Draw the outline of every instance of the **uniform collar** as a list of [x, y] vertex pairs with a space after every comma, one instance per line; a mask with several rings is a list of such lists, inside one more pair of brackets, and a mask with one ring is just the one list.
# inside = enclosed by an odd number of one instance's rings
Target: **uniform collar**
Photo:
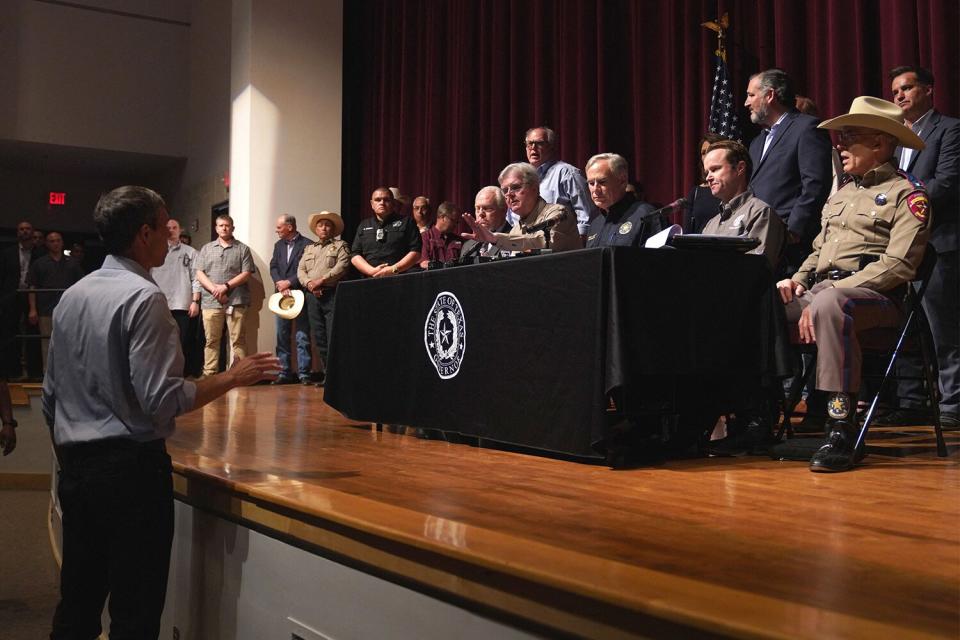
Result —
[[864, 188], [873, 186], [884, 182], [897, 173], [897, 168], [889, 161], [866, 172], [859, 180], [859, 186]]
[[607, 220], [618, 220], [636, 201], [636, 197], [634, 193], [630, 192], [625, 192], [623, 197], [613, 205], [610, 207], [605, 216]]
[[739, 208], [750, 198], [754, 195], [751, 189], [748, 189], [734, 197], [727, 203], [721, 205], [721, 211], [720, 211], [722, 219], [726, 219], [728, 217]]

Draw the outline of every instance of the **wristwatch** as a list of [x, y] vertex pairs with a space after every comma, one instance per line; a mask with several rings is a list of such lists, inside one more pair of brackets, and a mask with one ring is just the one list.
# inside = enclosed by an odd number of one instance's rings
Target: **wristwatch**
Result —
[[2, 422], [3, 426], [10, 426], [14, 428], [18, 428], [18, 423], [15, 419], [11, 418], [8, 422], [8, 420], [3, 420]]

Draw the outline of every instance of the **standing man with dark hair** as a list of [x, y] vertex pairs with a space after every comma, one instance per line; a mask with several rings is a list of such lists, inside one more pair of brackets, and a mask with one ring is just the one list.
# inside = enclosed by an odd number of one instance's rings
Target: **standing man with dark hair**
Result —
[[[933, 106], [934, 77], [931, 72], [921, 67], [901, 66], [890, 71], [893, 100], [904, 111], [905, 123], [927, 144], [923, 150], [898, 147], [899, 168], [924, 182], [933, 212], [929, 243], [937, 252], [937, 260], [922, 303], [929, 321], [939, 367], [940, 409], [942, 427], [954, 429], [960, 427], [960, 270], [958, 246], [958, 225], [960, 221], [960, 120], [940, 114]], [[928, 423], [930, 419], [929, 414], [921, 409], [924, 397], [918, 380], [908, 378], [920, 378], [920, 364], [915, 357], [903, 358], [900, 369], [906, 377], [899, 386], [900, 409], [892, 414], [879, 418], [877, 423], [897, 426]]]
[[[28, 288], [27, 279], [30, 265], [45, 254], [44, 247], [35, 243], [33, 235], [34, 229], [30, 222], [23, 220], [17, 224], [17, 244], [5, 250], [3, 254], [4, 272], [2, 288], [2, 308], [8, 316], [7, 321], [11, 336], [19, 334], [39, 336], [38, 328], [28, 322], [29, 306], [27, 294], [22, 292]], [[11, 359], [10, 374], [15, 378], [23, 375], [23, 369], [20, 365], [22, 355], [26, 365], [26, 374], [29, 379], [39, 380], [42, 376], [42, 361], [39, 338], [34, 338], [17, 339], [15, 345], [16, 353], [11, 350], [7, 358]]]
[[203, 323], [206, 339], [203, 376], [209, 376], [218, 372], [220, 346], [225, 323], [228, 330], [232, 355], [231, 359], [242, 358], [246, 355], [245, 316], [250, 304], [250, 294], [247, 282], [256, 268], [249, 247], [233, 237], [234, 225], [231, 216], [223, 214], [217, 217], [215, 226], [218, 238], [203, 246], [198, 256], [196, 278], [203, 288], [201, 306]]
[[93, 218], [108, 255], [101, 267], [66, 292], [55, 311], [48, 370], [43, 384], [42, 409], [53, 438], [61, 468], [57, 487], [63, 514], [63, 556], [61, 570], [61, 597], [53, 619], [52, 639], [96, 638], [101, 632], [101, 613], [108, 595], [112, 638], [157, 638], [166, 589], [174, 524], [171, 464], [164, 441], [174, 431], [174, 417], [202, 406], [235, 387], [265, 380], [278, 366], [276, 359], [266, 352], [236, 361], [229, 371], [195, 383], [185, 380], [177, 327], [168, 310], [166, 298], [149, 276], [149, 269], [162, 265], [168, 248], [167, 211], [162, 197], [147, 188], [126, 186], [102, 196]]
[[[85, 276], [79, 263], [63, 253], [64, 240], [60, 232], [52, 231], [46, 234], [45, 242], [48, 254], [41, 257], [31, 264], [27, 279], [29, 287], [33, 289], [65, 290]], [[52, 317], [54, 309], [61, 299], [62, 291], [42, 291], [35, 293], [31, 291], [28, 295], [29, 312], [28, 317], [29, 323], [38, 327], [41, 337], [41, 354], [45, 371], [50, 336], [52, 329]]]
[[[585, 243], [591, 222], [598, 212], [591, 199], [584, 176], [575, 166], [558, 159], [559, 136], [552, 129], [541, 126], [528, 129], [524, 138], [524, 147], [528, 162], [537, 170], [539, 177], [539, 194], [547, 204], [558, 204], [566, 206], [576, 215], [576, 223], [582, 244]], [[516, 225], [520, 216], [512, 210], [508, 214], [508, 220], [512, 225]]]
[[[276, 353], [281, 364], [281, 374], [273, 384], [292, 384], [298, 382], [305, 385], [310, 384], [312, 359], [310, 337], [310, 324], [308, 314], [302, 311], [293, 321], [276, 316]], [[276, 290], [284, 296], [290, 296], [292, 290], [302, 290], [297, 274], [298, 266], [306, 247], [313, 243], [298, 232], [296, 218], [288, 213], [278, 217], [275, 228], [279, 239], [275, 244], [270, 264], [270, 271]], [[291, 329], [294, 329], [297, 359], [297, 376], [294, 375], [291, 366]]]
[[422, 242], [421, 235], [413, 218], [400, 216], [396, 211], [394, 196], [388, 187], [377, 187], [371, 194], [371, 205], [374, 215], [361, 221], [351, 247], [351, 264], [365, 277], [384, 277], [404, 272], [418, 264]]
[[826, 132], [817, 129], [817, 118], [797, 112], [795, 93], [791, 79], [781, 69], [768, 69], [750, 77], [745, 104], [749, 109], [751, 122], [765, 128], [750, 144], [750, 155], [754, 166], [750, 186], [755, 196], [773, 207], [786, 225], [788, 233], [782, 273], [791, 275], [810, 252], [810, 244], [819, 229], [821, 211], [830, 192], [832, 168], [830, 137]]
[[165, 296], [171, 313], [178, 327], [181, 347], [185, 358], [184, 374], [197, 376], [200, 372], [195, 352], [200, 308], [200, 287], [195, 278], [198, 251], [180, 241], [181, 228], [177, 220], [171, 218], [166, 222], [168, 249], [162, 266], [151, 269], [151, 276]]

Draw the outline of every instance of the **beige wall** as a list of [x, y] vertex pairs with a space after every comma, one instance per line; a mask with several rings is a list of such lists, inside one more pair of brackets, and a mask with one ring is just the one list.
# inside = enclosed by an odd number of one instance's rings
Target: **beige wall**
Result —
[[[140, 0], [135, 5], [153, 5], [161, 15], [161, 20], [137, 18], [32, 0], [4, 0], [0, 5], [0, 138], [174, 156], [184, 156], [186, 146], [187, 88], [185, 80], [188, 61], [189, 25], [169, 17], [164, 2]], [[172, 2], [169, 7], [183, 6], [183, 2]]]
[[[321, 209], [340, 210], [340, 163], [342, 106], [342, 0], [286, 0], [280, 12], [275, 3], [264, 0], [233, 0], [233, 16], [231, 86], [232, 103], [231, 128], [231, 213], [237, 225], [236, 237], [251, 246], [260, 272], [254, 291], [264, 297], [274, 291], [268, 268], [275, 240], [274, 223], [278, 213], [294, 214], [303, 228], [308, 213]], [[249, 333], [250, 349], [271, 350], [275, 347], [274, 316], [261, 304], [259, 318], [262, 329], [256, 337]]]

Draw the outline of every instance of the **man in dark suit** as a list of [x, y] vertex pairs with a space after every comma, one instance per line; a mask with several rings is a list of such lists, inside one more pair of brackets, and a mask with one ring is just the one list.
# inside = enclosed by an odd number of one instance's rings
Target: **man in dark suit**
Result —
[[[492, 233], [509, 233], [511, 226], [507, 221], [507, 208], [505, 199], [499, 187], [495, 186], [487, 186], [479, 190], [475, 197], [475, 215], [477, 223]], [[497, 257], [501, 256], [501, 250], [496, 244], [484, 242], [474, 239], [467, 239], [461, 248], [460, 257], [464, 258], [477, 256], [490, 257]]]
[[[924, 182], [932, 207], [932, 223], [929, 244], [937, 251], [937, 262], [929, 280], [923, 303], [929, 322], [939, 366], [941, 424], [949, 429], [960, 426], [960, 301], [960, 282], [958, 262], [958, 219], [960, 215], [960, 120], [942, 115], [933, 108], [934, 77], [930, 71], [920, 67], [900, 66], [891, 71], [893, 101], [904, 110], [905, 123], [927, 144], [922, 151], [898, 147], [899, 168]], [[899, 384], [900, 410], [878, 419], [878, 424], [899, 425], [929, 423], [929, 414], [920, 411], [924, 397], [918, 381], [906, 379]], [[909, 377], [919, 377], [920, 365], [916, 358], [904, 358], [900, 372]]]
[[795, 92], [790, 78], [781, 69], [769, 69], [750, 77], [745, 104], [749, 109], [751, 122], [763, 126], [765, 130], [751, 142], [750, 153], [754, 168], [750, 186], [756, 197], [772, 206], [787, 226], [788, 240], [781, 266], [785, 274], [792, 274], [810, 252], [812, 239], [820, 229], [821, 210], [831, 190], [832, 176], [831, 144], [828, 132], [817, 129], [818, 119], [799, 113], [795, 107]]
[[[299, 382], [303, 384], [311, 384], [311, 366], [312, 362], [310, 336], [310, 327], [307, 313], [301, 312], [299, 316], [292, 320], [276, 317], [277, 335], [276, 353], [281, 365], [281, 374], [272, 384], [289, 384]], [[291, 290], [302, 288], [297, 276], [297, 269], [305, 247], [313, 243], [297, 231], [296, 217], [285, 214], [278, 217], [276, 224], [276, 231], [279, 238], [275, 245], [270, 265], [270, 272], [277, 291], [284, 295], [290, 295]], [[290, 361], [291, 351], [291, 329], [295, 329], [295, 338], [297, 353], [297, 375], [293, 374]]]
[[4, 250], [2, 254], [3, 268], [3, 277], [0, 286], [0, 314], [7, 325], [10, 335], [25, 334], [32, 334], [39, 337], [16, 340], [15, 353], [11, 350], [3, 356], [9, 367], [8, 375], [13, 378], [20, 377], [23, 373], [20, 366], [20, 354], [24, 352], [28, 378], [39, 380], [42, 376], [42, 362], [38, 327], [27, 322], [29, 307], [26, 293], [17, 293], [18, 289], [25, 290], [27, 286], [26, 279], [30, 265], [39, 258], [46, 254], [45, 247], [41, 244], [37, 245], [34, 240], [34, 229], [29, 221], [20, 221], [17, 226], [17, 244]]
[[629, 175], [628, 164], [622, 156], [614, 153], [601, 153], [590, 158], [585, 167], [587, 182], [592, 201], [603, 212], [591, 222], [586, 243], [587, 248], [617, 246], [642, 246], [648, 238], [661, 230], [663, 222], [652, 205], [638, 200], [632, 192], [627, 191]]

